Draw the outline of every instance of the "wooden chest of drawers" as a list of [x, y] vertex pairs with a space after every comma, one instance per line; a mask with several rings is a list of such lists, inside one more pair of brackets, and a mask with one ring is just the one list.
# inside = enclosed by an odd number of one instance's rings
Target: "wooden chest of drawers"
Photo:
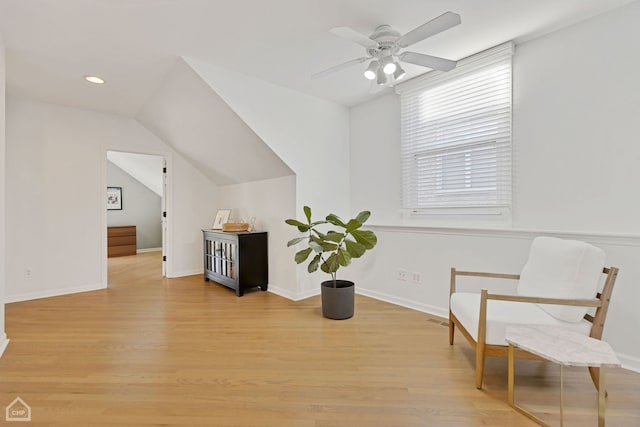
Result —
[[113, 227], [108, 227], [107, 239], [108, 253], [108, 257], [113, 257], [131, 255], [135, 255], [137, 247], [136, 238], [136, 226], [115, 226]]

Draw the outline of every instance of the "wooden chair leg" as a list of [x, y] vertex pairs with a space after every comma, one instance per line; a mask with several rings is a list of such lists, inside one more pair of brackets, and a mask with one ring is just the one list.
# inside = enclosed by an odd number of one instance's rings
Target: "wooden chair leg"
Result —
[[454, 343], [454, 335], [455, 325], [450, 315], [449, 318], [449, 341], [450, 345], [453, 345]]
[[483, 376], [485, 357], [485, 349], [484, 345], [478, 344], [476, 348], [476, 389], [482, 389], [483, 380]]
[[598, 389], [599, 379], [599, 368], [591, 367], [589, 367], [589, 372], [592, 380], [596, 389]]
[[481, 295], [479, 317], [478, 335], [476, 345], [476, 389], [482, 389], [485, 356], [486, 330], [487, 308], [488, 293], [487, 289], [481, 289]]

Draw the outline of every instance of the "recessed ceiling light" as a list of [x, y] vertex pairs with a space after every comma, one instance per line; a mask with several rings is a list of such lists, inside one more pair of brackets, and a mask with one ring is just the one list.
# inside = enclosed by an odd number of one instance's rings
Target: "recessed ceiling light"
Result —
[[105, 80], [97, 76], [89, 75], [87, 75], [83, 78], [89, 82], [96, 84], [104, 84], [105, 82]]

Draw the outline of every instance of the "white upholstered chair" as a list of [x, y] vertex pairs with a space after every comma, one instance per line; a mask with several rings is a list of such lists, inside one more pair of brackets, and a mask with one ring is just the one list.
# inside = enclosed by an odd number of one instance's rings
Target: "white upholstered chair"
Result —
[[[506, 326], [510, 324], [549, 325], [566, 328], [601, 340], [609, 302], [618, 271], [616, 267], [604, 268], [605, 254], [601, 249], [581, 241], [560, 239], [551, 237], [538, 237], [533, 240], [527, 262], [519, 275], [460, 271], [452, 267], [449, 308], [449, 341], [453, 346], [455, 326], [476, 350], [476, 388], [482, 388], [485, 356], [507, 357], [508, 346], [505, 340]], [[460, 276], [472, 276], [499, 279], [518, 279], [515, 295], [494, 294], [484, 289], [479, 292], [456, 292], [456, 279]], [[538, 357], [516, 348], [516, 357], [537, 359]], [[599, 371], [595, 368], [589, 368], [594, 383], [597, 388]], [[602, 290], [598, 292], [604, 275]]]

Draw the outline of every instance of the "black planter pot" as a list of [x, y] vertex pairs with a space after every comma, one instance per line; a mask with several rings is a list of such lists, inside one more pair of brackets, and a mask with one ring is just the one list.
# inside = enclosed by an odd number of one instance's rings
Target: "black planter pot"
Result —
[[353, 282], [345, 280], [337, 280], [335, 289], [333, 286], [334, 282], [330, 280], [321, 283], [322, 311], [324, 317], [337, 320], [347, 319], [353, 316], [354, 312], [354, 291], [355, 287]]

